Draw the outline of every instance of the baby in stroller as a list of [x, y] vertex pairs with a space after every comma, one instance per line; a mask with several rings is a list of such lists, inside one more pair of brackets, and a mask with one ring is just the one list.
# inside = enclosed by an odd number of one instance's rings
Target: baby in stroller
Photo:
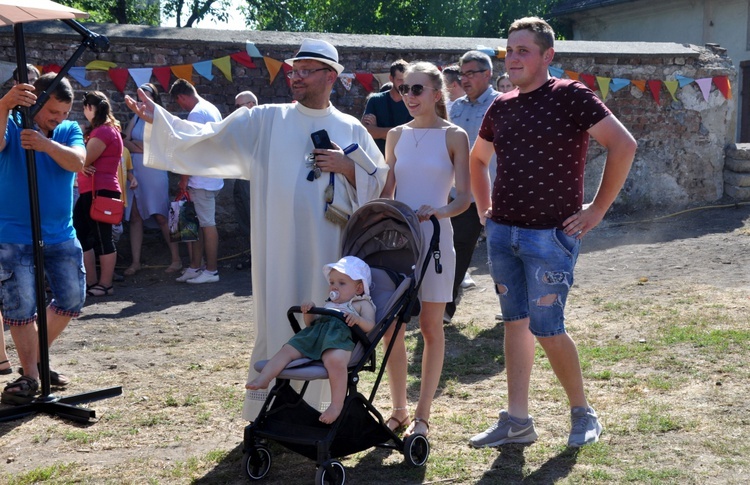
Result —
[[331, 404], [320, 416], [320, 421], [327, 424], [333, 423], [341, 413], [346, 395], [347, 383], [347, 367], [355, 345], [349, 327], [357, 325], [365, 332], [372, 330], [375, 325], [376, 308], [370, 297], [371, 270], [365, 262], [355, 256], [345, 256], [335, 263], [326, 264], [322, 270], [329, 283], [329, 296], [323, 308], [339, 310], [345, 322], [335, 317], [309, 314], [310, 309], [316, 306], [314, 302], [308, 301], [300, 305], [306, 327], [290, 339], [268, 362], [258, 377], [248, 382], [245, 387], [252, 390], [267, 388], [272, 380], [282, 372], [288, 364], [297, 359], [304, 358], [315, 360], [322, 360], [329, 377], [331, 389]]

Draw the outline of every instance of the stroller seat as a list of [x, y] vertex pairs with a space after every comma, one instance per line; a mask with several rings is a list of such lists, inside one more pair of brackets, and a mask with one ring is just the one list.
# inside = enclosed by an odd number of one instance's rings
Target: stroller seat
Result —
[[[376, 325], [367, 335], [368, 341], [364, 342], [355, 339], [356, 344], [349, 362], [349, 369], [356, 368], [361, 361], [372, 341], [384, 324], [383, 320], [387, 312], [404, 294], [408, 289], [411, 282], [410, 278], [395, 273], [385, 268], [371, 267], [372, 280], [371, 297], [376, 308]], [[299, 380], [306, 381], [328, 379], [328, 374], [321, 360], [315, 360], [303, 357], [290, 362], [282, 372], [278, 375], [277, 379]], [[254, 370], [261, 372], [269, 360], [261, 360], [254, 363]]]

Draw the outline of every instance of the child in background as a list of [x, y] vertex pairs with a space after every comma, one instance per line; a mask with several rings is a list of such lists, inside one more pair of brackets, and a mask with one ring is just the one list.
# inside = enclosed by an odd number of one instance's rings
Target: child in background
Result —
[[263, 389], [268, 387], [272, 379], [279, 375], [291, 361], [304, 357], [322, 361], [328, 373], [331, 387], [331, 403], [318, 419], [325, 424], [333, 423], [341, 413], [346, 395], [347, 367], [356, 343], [352, 340], [350, 327], [357, 325], [365, 332], [369, 332], [375, 325], [375, 307], [370, 297], [371, 272], [369, 266], [361, 259], [351, 256], [347, 256], [334, 263], [323, 266], [323, 273], [329, 281], [330, 296], [326, 301], [325, 308], [341, 310], [344, 314], [346, 323], [337, 318], [328, 316], [310, 314], [306, 313], [316, 305], [311, 301], [303, 303], [301, 307], [306, 327], [294, 336], [271, 358], [257, 378], [247, 383], [245, 387], [252, 390]]

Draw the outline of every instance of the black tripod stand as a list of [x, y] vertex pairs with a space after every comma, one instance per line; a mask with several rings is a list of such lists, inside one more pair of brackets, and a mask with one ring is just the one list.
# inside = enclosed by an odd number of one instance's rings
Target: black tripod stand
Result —
[[[121, 386], [98, 390], [65, 397], [60, 397], [50, 394], [50, 379], [47, 322], [46, 311], [46, 295], [44, 283], [44, 241], [42, 240], [35, 154], [33, 150], [26, 150], [28, 181], [35, 273], [35, 283], [39, 348], [40, 374], [42, 393], [40, 397], [29, 403], [0, 411], [0, 421], [8, 421], [36, 413], [42, 412], [79, 422], [87, 422], [96, 417], [94, 410], [76, 405], [117, 396], [122, 394]], [[91, 32], [74, 20], [62, 20], [82, 35], [83, 39], [79, 48], [61, 70], [47, 90], [39, 96], [37, 102], [32, 109], [24, 107], [20, 108], [23, 129], [33, 128], [33, 117], [49, 98], [50, 94], [88, 47], [95, 52], [102, 52], [108, 50], [109, 42], [107, 38]], [[19, 81], [23, 83], [28, 82], [26, 54], [22, 23], [18, 23], [13, 25]]]

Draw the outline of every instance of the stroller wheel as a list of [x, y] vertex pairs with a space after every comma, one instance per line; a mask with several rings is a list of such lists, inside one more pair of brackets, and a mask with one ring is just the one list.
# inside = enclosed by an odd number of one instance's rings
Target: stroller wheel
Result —
[[406, 461], [409, 465], [417, 467], [425, 465], [429, 456], [430, 450], [430, 445], [428, 440], [424, 435], [418, 434], [413, 434], [405, 439], [403, 453]]
[[324, 463], [317, 469], [315, 481], [315, 485], [344, 485], [346, 481], [346, 474], [344, 466], [339, 461], [333, 460], [329, 460]]
[[244, 454], [242, 465], [243, 469], [251, 480], [259, 480], [263, 478], [268, 474], [272, 461], [270, 452], [266, 447], [256, 446]]

